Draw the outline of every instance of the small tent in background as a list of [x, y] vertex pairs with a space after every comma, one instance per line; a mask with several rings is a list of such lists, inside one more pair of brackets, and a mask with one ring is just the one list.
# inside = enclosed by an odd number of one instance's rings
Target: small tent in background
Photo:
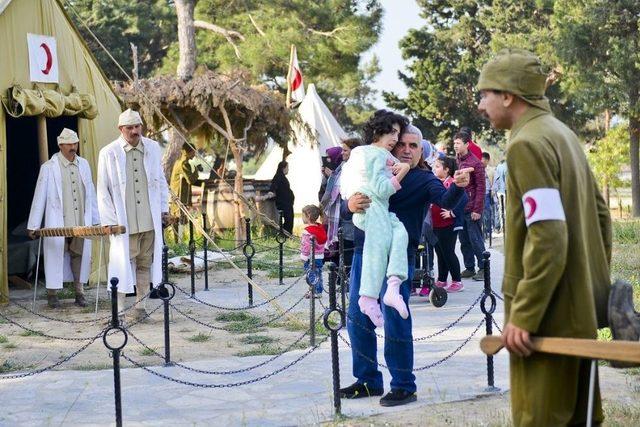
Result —
[[26, 237], [24, 226], [28, 216], [40, 165], [58, 150], [56, 137], [64, 127], [76, 130], [80, 136], [79, 153], [90, 162], [95, 180], [99, 149], [117, 137], [117, 120], [121, 108], [108, 80], [77, 30], [67, 15], [60, 0], [0, 0], [0, 41], [4, 59], [0, 63], [0, 94], [2, 101], [0, 108], [0, 302], [6, 302], [8, 294], [8, 276], [29, 273], [38, 247]]
[[[295, 196], [294, 213], [300, 213], [303, 206], [310, 204], [318, 204], [318, 193], [321, 183], [321, 157], [326, 155], [326, 149], [340, 145], [347, 135], [317, 93], [314, 85], [310, 84], [304, 99], [298, 108], [298, 112], [303, 122], [308, 126], [309, 130], [302, 129], [300, 125], [292, 122], [292, 127], [296, 135], [296, 141], [289, 141], [288, 148], [291, 153], [287, 158], [289, 165], [288, 179]], [[271, 180], [276, 171], [277, 165], [282, 159], [283, 151], [282, 147], [274, 146], [254, 176], [254, 180]]]

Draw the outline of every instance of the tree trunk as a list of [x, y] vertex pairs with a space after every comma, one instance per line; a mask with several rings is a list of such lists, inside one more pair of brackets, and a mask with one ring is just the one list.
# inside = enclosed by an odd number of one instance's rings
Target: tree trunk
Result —
[[196, 64], [196, 47], [194, 21], [194, 9], [197, 0], [175, 0], [175, 4], [178, 22], [179, 59], [177, 70], [177, 77], [183, 80], [189, 80], [193, 75]]
[[168, 182], [170, 182], [172, 170], [175, 163], [179, 158], [181, 153], [180, 152], [184, 141], [180, 136], [175, 128], [171, 128], [169, 131], [169, 141], [163, 155], [162, 162], [163, 171]]
[[635, 114], [629, 118], [630, 148], [631, 185], [632, 199], [632, 213], [633, 217], [640, 217], [640, 137], [640, 118]]
[[235, 236], [236, 241], [245, 240], [245, 225], [243, 219], [243, 203], [238, 195], [244, 195], [243, 186], [244, 188], [243, 177], [243, 163], [244, 151], [233, 143], [232, 143], [231, 150], [233, 154], [236, 165], [236, 175], [234, 181], [234, 214]]
[[608, 207], [610, 207], [610, 187], [609, 180], [606, 178], [605, 177], [603, 188], [603, 197]]

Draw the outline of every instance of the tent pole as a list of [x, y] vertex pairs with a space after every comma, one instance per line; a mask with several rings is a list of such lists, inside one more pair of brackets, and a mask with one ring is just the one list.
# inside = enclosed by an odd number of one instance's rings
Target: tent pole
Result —
[[42, 165], [44, 163], [49, 159], [48, 146], [48, 138], [47, 133], [46, 120], [45, 116], [41, 114], [37, 116], [38, 147], [40, 164]]

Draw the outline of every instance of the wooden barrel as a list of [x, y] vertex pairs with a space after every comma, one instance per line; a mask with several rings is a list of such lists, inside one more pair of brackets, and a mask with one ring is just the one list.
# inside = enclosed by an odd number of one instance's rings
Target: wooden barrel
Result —
[[[234, 184], [232, 180], [217, 180], [207, 181], [205, 188], [204, 201], [205, 204], [209, 228], [215, 230], [232, 229], [235, 227], [234, 220], [234, 199], [233, 186]], [[255, 191], [252, 180], [244, 180], [243, 185], [243, 189], [244, 197], [249, 198], [255, 197]], [[253, 219], [253, 215], [247, 207], [243, 205], [244, 215]]]

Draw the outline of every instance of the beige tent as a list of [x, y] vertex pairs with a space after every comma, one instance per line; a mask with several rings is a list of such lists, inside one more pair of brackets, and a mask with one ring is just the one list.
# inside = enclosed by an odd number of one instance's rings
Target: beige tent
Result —
[[[0, 94], [2, 101], [0, 108], [0, 302], [7, 302], [9, 275], [24, 274], [34, 259], [33, 245], [24, 236], [24, 223], [27, 219], [40, 164], [57, 151], [56, 137], [62, 128], [67, 127], [77, 130], [80, 137], [80, 154], [88, 160], [95, 176], [99, 149], [117, 137], [117, 117], [121, 110], [118, 100], [104, 74], [65, 11], [60, 0], [0, 0], [0, 48], [3, 58], [0, 62]], [[44, 82], [37, 77], [38, 73], [48, 79], [57, 76], [57, 83]], [[38, 40], [54, 40], [42, 43]]]

